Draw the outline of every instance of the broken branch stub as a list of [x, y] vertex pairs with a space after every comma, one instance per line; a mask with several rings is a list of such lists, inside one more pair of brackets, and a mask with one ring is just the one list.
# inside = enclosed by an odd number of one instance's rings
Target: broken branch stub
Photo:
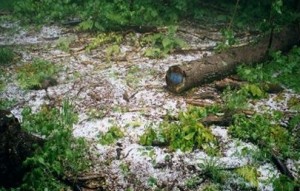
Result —
[[191, 88], [223, 78], [233, 73], [240, 62], [244, 64], [249, 64], [261, 62], [265, 60], [268, 56], [269, 50], [274, 51], [280, 50], [285, 51], [300, 42], [300, 30], [298, 25], [294, 25], [287, 27], [283, 28], [280, 32], [274, 34], [272, 39], [271, 46], [269, 46], [270, 37], [268, 35], [262, 38], [255, 43], [239, 47], [229, 49], [224, 52], [218, 53], [209, 57], [205, 57], [201, 59], [188, 62], [178, 65], [171, 66], [168, 70], [166, 74], [166, 78], [167, 88], [172, 92], [176, 93], [180, 93]]

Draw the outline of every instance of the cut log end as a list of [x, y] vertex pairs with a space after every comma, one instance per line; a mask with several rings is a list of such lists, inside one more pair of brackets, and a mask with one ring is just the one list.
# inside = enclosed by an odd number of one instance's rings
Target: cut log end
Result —
[[185, 78], [186, 76], [184, 71], [178, 66], [171, 66], [167, 72], [166, 76], [166, 80], [167, 86], [170, 91], [175, 93], [179, 93], [183, 91], [185, 86]]

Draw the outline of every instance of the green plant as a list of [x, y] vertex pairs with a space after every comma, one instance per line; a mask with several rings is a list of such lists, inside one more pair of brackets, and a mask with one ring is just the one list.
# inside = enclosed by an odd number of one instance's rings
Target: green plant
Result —
[[[64, 19], [72, 17], [78, 18], [79, 17], [82, 21], [78, 27], [83, 30], [104, 31], [122, 31], [136, 27], [142, 26], [163, 26], [176, 24], [182, 20], [194, 20], [200, 23], [219, 23], [223, 24], [230, 21], [229, 27], [226, 29], [232, 31], [236, 28], [247, 28], [249, 25], [255, 29], [264, 28], [264, 31], [268, 30], [275, 25], [278, 26], [288, 23], [299, 17], [293, 6], [293, 1], [286, 1], [283, 4], [281, 0], [261, 0], [253, 2], [235, 1], [218, 1], [214, 0], [207, 3], [195, 0], [172, 0], [174, 1], [161, 0], [157, 1], [147, 0], [126, 1], [116, 0], [111, 1], [107, 0], [98, 1], [90, 0], [67, 0], [63, 1], [55, 0], [42, 0], [38, 1], [32, 0], [16, 0], [14, 8], [16, 15], [24, 21], [30, 22], [43, 23], [53, 21], [63, 22]], [[231, 12], [235, 13], [231, 16], [229, 16]], [[215, 5], [218, 4], [217, 9]], [[9, 3], [5, 2], [4, 5]]]
[[81, 3], [80, 0], [67, 0], [63, 1], [55, 0], [43, 0], [39, 1], [31, 0], [23, 0], [25, 1], [16, 0], [16, 2], [14, 6], [14, 10], [17, 17], [22, 19], [25, 22], [30, 23], [34, 22], [35, 23], [45, 23], [53, 21], [62, 21], [62, 19], [69, 17], [74, 17], [78, 16], [79, 7], [82, 5], [82, 1]]
[[249, 66], [241, 65], [237, 67], [237, 72], [240, 77], [245, 80], [246, 80], [251, 83], [255, 83], [260, 82], [264, 80], [266, 75], [264, 72], [263, 67], [264, 66], [263, 64], [259, 64], [254, 67]]
[[233, 125], [229, 129], [229, 133], [234, 137], [239, 138], [243, 140], [252, 142], [257, 145], [263, 150], [270, 154], [271, 153], [276, 152], [277, 156], [285, 158], [290, 157], [294, 158], [294, 157], [298, 158], [300, 153], [295, 152], [293, 145], [294, 145], [293, 137], [291, 133], [285, 128], [280, 126], [279, 123], [280, 117], [276, 118], [275, 114], [255, 114], [249, 118], [242, 114], [234, 116], [234, 121]]
[[11, 63], [14, 59], [15, 55], [12, 49], [8, 48], [6, 48], [0, 47], [0, 63], [1, 65], [6, 64], [7, 64]]
[[201, 183], [201, 180], [199, 176], [195, 176], [190, 178], [187, 180], [186, 179], [185, 185], [188, 187], [186, 188], [192, 189], [196, 188], [199, 184], [200, 181]]
[[233, 110], [246, 109], [248, 106], [248, 98], [256, 98], [256, 99], [265, 97], [267, 95], [266, 94], [263, 89], [259, 86], [255, 84], [245, 84], [238, 90], [232, 90], [229, 88], [228, 88], [223, 92], [222, 97], [224, 104], [225, 109], [232, 111]]
[[203, 191], [220, 191], [221, 190], [220, 185], [212, 183], [209, 184], [204, 186]]
[[56, 75], [57, 75], [58, 72], [60, 67], [50, 62], [45, 60], [36, 59], [31, 63], [27, 63], [19, 67], [17, 71], [17, 79], [20, 86], [24, 89], [41, 89], [44, 81], [51, 78]]
[[226, 173], [222, 168], [216, 159], [211, 158], [204, 161], [204, 162], [199, 164], [198, 166], [202, 169], [202, 175], [210, 179], [213, 183], [224, 184], [226, 180], [228, 177], [226, 174]]
[[90, 0], [85, 5], [83, 11], [81, 11], [81, 17], [84, 18], [84, 22], [81, 23], [80, 28], [87, 30], [97, 30], [101, 31], [118, 30], [123, 30], [132, 26], [154, 26], [171, 23], [175, 23], [178, 19], [178, 15], [182, 13], [186, 8], [188, 3], [186, 2], [182, 3], [181, 1], [174, 1], [166, 5], [164, 1], [156, 1], [154, 2], [150, 0], [138, 1], [133, 1], [129, 2], [117, 0], [111, 1], [106, 0], [100, 1], [95, 2]]
[[106, 51], [106, 57], [108, 61], [109, 59], [110, 61], [111, 57], [119, 55], [121, 51], [120, 49], [120, 45], [118, 44], [115, 44], [108, 46], [105, 51]]
[[6, 80], [5, 76], [4, 71], [0, 69], [0, 91], [3, 91], [5, 88], [5, 78]]
[[144, 75], [146, 74], [144, 73], [142, 73], [140, 68], [138, 67], [140, 66], [133, 65], [135, 66], [131, 66], [127, 71], [126, 78], [125, 76], [126, 84], [133, 88], [135, 88], [139, 85], [140, 79]]
[[0, 109], [6, 110], [7, 109], [8, 109], [15, 104], [16, 104], [16, 100], [12, 99], [6, 99], [0, 98]]
[[283, 175], [279, 175], [279, 177], [274, 180], [273, 183], [274, 191], [292, 191], [296, 190], [296, 186], [299, 186], [299, 182], [298, 185], [293, 181], [292, 181], [287, 177]]
[[7, 1], [5, 0], [0, 0], [1, 8], [0, 6], [0, 11], [7, 10], [5, 11], [9, 10], [9, 11], [13, 10], [13, 4], [14, 4], [16, 0]]
[[70, 51], [70, 47], [71, 43], [73, 43], [76, 39], [76, 37], [72, 35], [71, 36], [63, 37], [59, 37], [59, 38], [56, 43], [56, 45], [58, 48], [59, 49], [63, 51], [68, 52]]
[[157, 183], [157, 179], [154, 177], [150, 176], [147, 181], [148, 186], [151, 187], [156, 187]]
[[[294, 116], [290, 119], [288, 126], [289, 130], [292, 134], [291, 140], [292, 139], [293, 141], [293, 145], [294, 149], [299, 151], [300, 149], [300, 124], [299, 126], [300, 122], [300, 114], [298, 114]], [[300, 167], [298, 171], [299, 173], [300, 171]]]
[[258, 186], [258, 177], [259, 175], [256, 167], [250, 166], [243, 166], [243, 167], [236, 169], [236, 173], [240, 175], [242, 177], [254, 187], [257, 188]]
[[205, 159], [203, 162], [198, 165], [201, 169], [200, 173], [197, 174], [200, 179], [209, 180], [207, 187], [206, 186], [204, 190], [252, 190], [257, 189], [258, 183], [258, 174], [257, 169], [251, 166], [246, 166], [235, 169], [235, 170], [223, 168], [220, 163], [218, 163], [217, 159], [213, 158], [208, 158], [210, 159]]
[[236, 43], [236, 39], [235, 39], [233, 30], [228, 28], [226, 29], [221, 30], [221, 33], [223, 37], [224, 41], [217, 44], [216, 48], [214, 48], [218, 51], [221, 51], [230, 47]]
[[[120, 34], [113, 32], [109, 32], [111, 33], [101, 33], [97, 35], [95, 39], [94, 38], [90, 44], [86, 47], [86, 49], [88, 52], [98, 47], [105, 45], [105, 44], [114, 43], [114, 45], [119, 45], [121, 44], [123, 40], [123, 36]], [[115, 48], [110, 47], [110, 49], [108, 46], [107, 50], [107, 54], [110, 55], [112, 55], [111, 54]]]
[[130, 166], [126, 163], [122, 163], [119, 165], [119, 169], [120, 168], [123, 175], [126, 176], [130, 173]]
[[258, 85], [254, 84], [246, 84], [243, 86], [242, 87], [240, 91], [244, 91], [247, 96], [253, 98], [261, 98], [265, 97], [265, 93], [263, 89]]
[[294, 47], [289, 53], [288, 55], [284, 55], [280, 52], [275, 52], [271, 54], [272, 60], [266, 63], [257, 65], [253, 67], [251, 66], [244, 66], [238, 67], [237, 71], [240, 77], [252, 83], [264, 83], [269, 82], [275, 84], [282, 84], [289, 88], [290, 88], [297, 92], [300, 92], [300, 78], [298, 78], [300, 71], [299, 60], [300, 62], [300, 48]]
[[207, 115], [207, 110], [203, 108], [192, 107], [186, 112], [180, 112], [178, 116], [178, 121], [174, 122], [165, 121], [160, 124], [157, 131], [150, 127], [146, 131], [140, 138], [140, 143], [143, 145], [151, 145], [154, 143], [167, 144], [171, 150], [180, 149], [183, 151], [191, 152], [194, 149], [202, 149], [208, 153], [214, 155], [218, 153], [217, 144], [217, 140], [209, 128], [206, 127], [198, 121], [202, 118]]
[[294, 96], [293, 96], [291, 97], [290, 97], [287, 103], [287, 106], [292, 110], [300, 111], [300, 98], [298, 98]]
[[112, 144], [113, 143], [118, 139], [123, 137], [124, 135], [124, 134], [120, 129], [118, 126], [112, 126], [106, 133], [102, 134], [99, 135], [99, 142], [104, 145]]
[[245, 91], [239, 90], [233, 90], [227, 89], [223, 92], [222, 97], [222, 98], [224, 102], [224, 107], [227, 109], [232, 110], [245, 109], [248, 107], [247, 98], [247, 94]]
[[153, 144], [155, 142], [160, 142], [164, 143], [165, 141], [164, 137], [162, 136], [158, 133], [151, 127], [149, 126], [144, 133], [140, 138], [140, 141], [139, 139], [140, 144], [149, 146]]
[[92, 108], [91, 107], [88, 111], [87, 116], [88, 114], [89, 118], [94, 119], [100, 119], [104, 117], [105, 117], [106, 113], [106, 111], [102, 109]]
[[141, 149], [138, 150], [141, 151], [141, 155], [144, 156], [146, 156], [150, 158], [153, 165], [157, 164], [156, 163], [156, 160], [155, 160], [157, 156], [153, 147], [151, 146], [146, 146], [145, 148]]
[[31, 108], [24, 108], [22, 114], [23, 118], [22, 127], [28, 131], [39, 135], [45, 138], [45, 142], [42, 147], [38, 148], [33, 156], [26, 159], [24, 163], [25, 166], [31, 169], [31, 171], [27, 173], [20, 190], [60, 190], [66, 186], [59, 180], [69, 177], [76, 179], [77, 176], [89, 166], [89, 160], [86, 159], [87, 153], [87, 146], [83, 139], [73, 137], [72, 126], [78, 119], [76, 114], [74, 113], [73, 108], [70, 102], [65, 100], [61, 109], [51, 108], [44, 106], [38, 113], [32, 113]]
[[158, 58], [163, 57], [170, 53], [176, 49], [186, 47], [187, 45], [185, 41], [180, 38], [176, 36], [177, 27], [175, 26], [170, 26], [166, 34], [162, 33], [158, 33], [156, 34], [144, 36], [142, 39], [142, 43], [140, 43], [144, 46], [151, 46], [145, 50], [144, 55], [151, 58]]

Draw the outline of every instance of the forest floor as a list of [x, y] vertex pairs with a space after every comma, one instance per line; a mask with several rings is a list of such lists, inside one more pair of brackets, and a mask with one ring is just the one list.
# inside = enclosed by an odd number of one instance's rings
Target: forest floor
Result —
[[[93, 174], [98, 174], [105, 177], [106, 181], [105, 186], [106, 190], [200, 190], [206, 187], [209, 181], [198, 176], [201, 171], [200, 164], [213, 162], [226, 169], [235, 168], [249, 165], [253, 160], [252, 156], [241, 154], [245, 148], [255, 151], [258, 147], [250, 143], [243, 142], [228, 135], [226, 127], [213, 125], [208, 127], [213, 133], [221, 144], [221, 156], [210, 156], [202, 150], [197, 149], [191, 152], [171, 151], [167, 147], [151, 146], [142, 146], [139, 142], [139, 138], [149, 126], [157, 128], [166, 115], [175, 115], [187, 109], [190, 103], [200, 103], [207, 105], [222, 102], [221, 93], [216, 90], [214, 83], [195, 88], [181, 95], [175, 95], [166, 90], [165, 73], [170, 66], [197, 59], [213, 54], [214, 49], [223, 39], [220, 30], [220, 26], [211, 26], [201, 27], [193, 23], [185, 22], [180, 25], [177, 34], [187, 42], [188, 46], [185, 50], [174, 52], [161, 59], [152, 59], [145, 56], [144, 52], [147, 48], [140, 45], [139, 38], [145, 34], [130, 32], [122, 35], [123, 41], [117, 45], [117, 51], [112, 50], [116, 42], [110, 42], [94, 47], [88, 52], [87, 48], [97, 39], [97, 35], [87, 33], [77, 32], [73, 27], [49, 26], [44, 26], [39, 29], [23, 28], [16, 23], [6, 22], [1, 22], [1, 29], [5, 29], [0, 34], [0, 46], [8, 46], [13, 47], [19, 58], [16, 64], [3, 67], [7, 76], [5, 80], [6, 86], [0, 95], [0, 99], [13, 101], [12, 112], [21, 120], [21, 113], [24, 106], [29, 106], [35, 111], [39, 111], [42, 105], [47, 104], [59, 107], [64, 99], [68, 99], [72, 102], [79, 117], [79, 121], [74, 127], [74, 136], [83, 137], [88, 141], [93, 162]], [[50, 61], [61, 68], [56, 78], [57, 85], [48, 87], [47, 90], [23, 90], [17, 82], [17, 72], [21, 66], [32, 61], [37, 58]], [[288, 89], [279, 94], [271, 94], [266, 98], [252, 103], [252, 108], [270, 110], [288, 110], [287, 99], [293, 96], [300, 97]], [[267, 162], [257, 167], [258, 174], [258, 190], [273, 190], [271, 181], [280, 173], [272, 163]], [[99, 137], [107, 132], [112, 127], [117, 127], [124, 133], [124, 137], [120, 138], [110, 145], [100, 145]], [[250, 42], [255, 36], [245, 32], [240, 34], [238, 39], [241, 45]], [[203, 98], [204, 93], [214, 95], [214, 99]], [[232, 189], [232, 183], [239, 180], [228, 181], [228, 190]], [[277, 102], [278, 95], [284, 98]], [[290, 168], [294, 168], [291, 161]]]

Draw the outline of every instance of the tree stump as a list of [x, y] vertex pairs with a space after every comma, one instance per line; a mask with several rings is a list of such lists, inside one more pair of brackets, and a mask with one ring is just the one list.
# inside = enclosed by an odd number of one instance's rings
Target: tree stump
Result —
[[21, 182], [24, 175], [28, 169], [24, 168], [22, 164], [26, 158], [32, 155], [37, 145], [42, 145], [44, 141], [43, 140], [28, 133], [22, 130], [20, 124], [18, 120], [11, 112], [4, 110], [0, 110], [0, 186], [7, 188], [17, 187]]
[[262, 37], [258, 42], [240, 47], [232, 48], [224, 52], [213, 55], [209, 57], [205, 57], [199, 60], [192, 61], [179, 65], [171, 66], [168, 70], [166, 74], [166, 78], [167, 88], [172, 92], [176, 93], [180, 93], [191, 88], [198, 86], [202, 84], [211, 82], [215, 80], [223, 78], [233, 73], [238, 65], [242, 63], [245, 64], [249, 64], [261, 62], [265, 60], [268, 56], [268, 51], [275, 51], [280, 50], [285, 51], [287, 50], [300, 41], [300, 30], [299, 25], [294, 25], [287, 27], [283, 28], [280, 32], [273, 34], [271, 39], [269, 36]]

